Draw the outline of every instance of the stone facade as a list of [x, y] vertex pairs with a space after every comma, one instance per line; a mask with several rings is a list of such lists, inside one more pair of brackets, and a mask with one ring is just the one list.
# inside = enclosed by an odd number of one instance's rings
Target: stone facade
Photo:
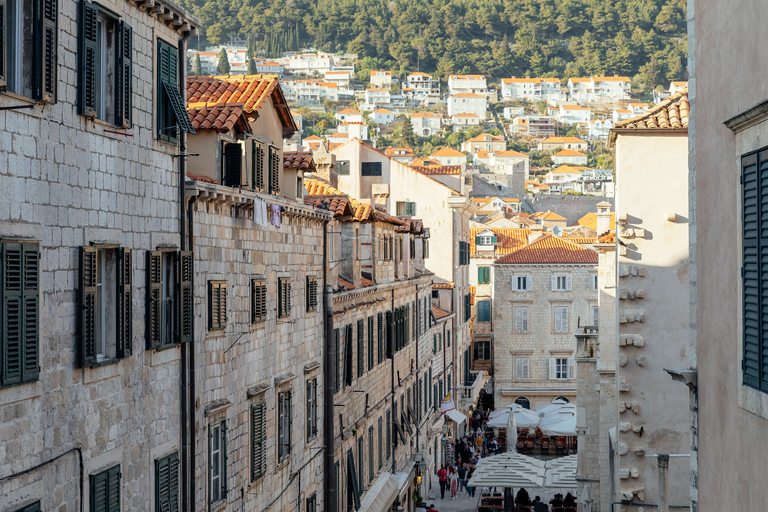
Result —
[[[58, 29], [53, 41], [58, 51], [53, 81], [59, 86], [53, 102], [45, 104], [8, 91], [0, 95], [0, 107], [35, 106], [29, 110], [6, 110], [0, 113], [0, 238], [5, 243], [28, 241], [38, 251], [39, 328], [27, 330], [26, 340], [38, 348], [37, 377], [19, 385], [5, 384], [0, 390], [1, 439], [0, 458], [0, 508], [11, 511], [39, 501], [41, 510], [89, 510], [90, 495], [89, 477], [119, 464], [121, 502], [124, 509], [154, 511], [155, 461], [180, 450], [179, 344], [162, 351], [145, 349], [146, 252], [161, 245], [179, 245], [179, 160], [172, 157], [180, 148], [156, 140], [158, 99], [157, 52], [158, 38], [176, 46], [183, 34], [172, 27], [188, 32], [200, 23], [172, 2], [160, 1], [152, 13], [167, 21], [166, 25], [131, 2], [107, 2], [108, 6], [133, 28], [132, 126], [126, 129], [78, 115], [79, 2], [58, 2]], [[132, 319], [122, 356], [85, 364], [80, 327], [82, 306], [78, 293], [82, 292], [80, 254], [81, 247], [130, 248], [131, 297], [126, 303]], [[1, 258], [5, 266], [9, 257], [7, 244]]]

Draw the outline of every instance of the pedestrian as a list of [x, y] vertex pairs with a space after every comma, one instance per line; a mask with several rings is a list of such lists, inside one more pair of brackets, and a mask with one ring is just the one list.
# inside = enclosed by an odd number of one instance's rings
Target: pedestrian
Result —
[[444, 464], [439, 471], [438, 469], [438, 476], [441, 493], [441, 499], [444, 499], [447, 481], [447, 470]]
[[434, 504], [430, 504], [428, 509], [427, 512], [438, 512]]
[[451, 471], [449, 476], [451, 499], [457, 499], [458, 491], [458, 483], [459, 479], [458, 474], [455, 468], [451, 468]]
[[[474, 461], [470, 466], [468, 472], [467, 477], [467, 481], [469, 481], [472, 477], [474, 473], [476, 466]], [[475, 487], [468, 486], [467, 489], [470, 498], [474, 497], [475, 495]]]
[[458, 469], [459, 485], [459, 495], [461, 492], [462, 487], [467, 494], [468, 492], [466, 485], [467, 481], [468, 465], [465, 461]]
[[534, 500], [533, 511], [536, 512], [547, 512], [548, 508], [546, 504], [542, 502], [539, 496], [536, 496]]

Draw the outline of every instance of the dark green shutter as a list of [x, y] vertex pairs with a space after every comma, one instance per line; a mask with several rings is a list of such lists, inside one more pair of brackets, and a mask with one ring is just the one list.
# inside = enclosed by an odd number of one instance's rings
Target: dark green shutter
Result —
[[383, 356], [384, 336], [383, 313], [379, 312], [377, 316], [378, 322], [378, 363], [381, 364], [385, 358]]
[[373, 316], [369, 316], [368, 319], [368, 370], [371, 371], [375, 365], [374, 352], [375, 348], [374, 325], [374, 320]]
[[481, 243], [481, 237], [478, 235], [476, 235], [475, 238], [475, 243], [476, 245], [480, 245]]
[[355, 510], [359, 510], [361, 506], [360, 499], [360, 494], [358, 484], [357, 474], [356, 474], [353, 450], [349, 449], [347, 453], [348, 467], [348, 480], [352, 488], [353, 499], [354, 503]]
[[96, 361], [95, 345], [96, 329], [96, 300], [98, 276], [98, 251], [92, 247], [81, 247], [80, 254], [80, 283], [79, 290], [81, 357], [81, 361], [84, 366], [93, 365]]
[[393, 312], [387, 310], [386, 315], [386, 357], [390, 360], [393, 356], [393, 339], [394, 329]]
[[264, 149], [261, 143], [254, 140], [252, 143], [252, 177], [254, 188], [254, 190], [263, 191], [265, 186], [264, 181]]
[[178, 453], [172, 455], [156, 461], [155, 466], [156, 492], [156, 506], [155, 510], [159, 512], [178, 512], [179, 508], [178, 499], [178, 482], [179, 478], [178, 471]]
[[55, 103], [57, 95], [57, 52], [58, 48], [57, 33], [57, 19], [58, 9], [57, 0], [39, 0], [38, 4], [40, 25], [37, 36], [38, 62], [37, 84], [38, 92], [38, 99], [50, 103]]
[[0, 0], [0, 89], [5, 89], [7, 85], [7, 57], [6, 52], [8, 47], [7, 43], [9, 39], [7, 35], [10, 31], [6, 30], [7, 19], [8, 17], [7, 0]]
[[23, 255], [23, 354], [22, 381], [27, 382], [38, 379], [40, 366], [39, 339], [40, 311], [40, 268], [39, 264], [40, 256], [38, 244], [22, 243]]
[[118, 252], [118, 264], [117, 275], [118, 290], [117, 297], [117, 319], [116, 350], [118, 358], [129, 357], [132, 353], [132, 261], [130, 249], [124, 248], [120, 248]]
[[340, 389], [340, 333], [338, 328], [335, 328], [333, 332], [334, 340], [334, 392], [338, 392]]
[[[370, 426], [368, 429], [368, 461], [369, 479], [369, 483], [373, 481], [375, 471], [374, 466], [374, 427]], [[361, 465], [362, 467], [362, 460]]]
[[180, 276], [179, 283], [179, 297], [177, 301], [180, 310], [179, 314], [180, 320], [179, 324], [180, 330], [180, 342], [185, 343], [193, 341], [194, 318], [194, 293], [193, 286], [194, 254], [190, 251], [180, 251], [178, 255], [179, 269]]
[[[161, 84], [160, 95], [165, 94], [165, 98], [170, 106], [176, 120], [179, 129], [192, 134], [196, 133], [192, 125], [186, 108], [186, 104], [179, 91], [178, 76], [178, 49], [162, 41], [158, 41], [159, 62], [159, 77]], [[171, 127], [161, 126], [160, 134], [166, 134], [170, 131]], [[163, 121], [163, 116], [159, 116], [161, 124]]]
[[743, 259], [742, 263], [743, 297], [743, 381], [746, 385], [760, 390], [764, 380], [764, 374], [761, 362], [761, 355], [765, 342], [762, 324], [762, 295], [765, 288], [762, 258], [764, 251], [768, 250], [768, 240], [764, 239], [763, 233], [768, 231], [768, 222], [764, 224], [761, 209], [768, 205], [768, 198], [764, 197], [768, 190], [768, 183], [761, 179], [764, 165], [762, 159], [766, 152], [750, 155], [742, 159], [743, 205]]
[[358, 378], [362, 377], [364, 373], [365, 369], [364, 362], [365, 362], [364, 355], [364, 322], [362, 319], [357, 321], [357, 374]]
[[340, 465], [337, 460], [334, 464], [334, 480], [333, 503], [333, 512], [340, 512]]
[[265, 451], [266, 429], [265, 420], [266, 406], [265, 402], [261, 402], [251, 407], [251, 427], [252, 441], [251, 478], [252, 482], [257, 480], [265, 474], [266, 466], [266, 455]]
[[96, 84], [98, 57], [97, 37], [98, 33], [98, 9], [90, 2], [81, 0], [80, 42], [78, 56], [80, 60], [79, 69], [79, 111], [81, 115], [92, 117], [96, 115]]
[[22, 379], [23, 352], [23, 248], [21, 243], [8, 243], [3, 245], [2, 292], [3, 305], [1, 326], [2, 330], [2, 353], [3, 357], [2, 380], [3, 385], [20, 383]]
[[353, 373], [352, 369], [353, 365], [352, 334], [352, 324], [348, 324], [345, 329], [345, 366], [344, 370], [345, 378], [344, 382], [347, 386], [351, 386], [353, 381]]
[[117, 109], [116, 124], [121, 127], [126, 128], [130, 128], [132, 124], [132, 80], [133, 76], [132, 65], [132, 28], [125, 21], [120, 21], [118, 27], [118, 38], [117, 81], [116, 87], [117, 93]]
[[269, 148], [269, 160], [268, 164], [269, 178], [269, 193], [275, 195], [279, 194], [280, 188], [280, 167], [282, 166], [282, 162], [278, 161], [280, 160], [279, 150], [275, 147], [271, 146]]
[[157, 349], [162, 345], [161, 337], [162, 314], [161, 301], [162, 269], [162, 253], [159, 251], [147, 251], [147, 317], [146, 321], [147, 341], [147, 347], [150, 349]]
[[223, 172], [222, 181], [223, 185], [233, 187], [239, 187], [242, 183], [242, 146], [238, 143], [223, 143]]
[[41, 508], [40, 501], [39, 501], [32, 504], [26, 506], [16, 511], [17, 512], [41, 512]]
[[91, 512], [120, 512], [120, 479], [121, 475], [119, 465], [95, 475], [90, 475], [90, 486]]
[[495, 235], [491, 237], [491, 243], [495, 245], [496, 243], [497, 245], [497, 236]]
[[222, 499], [226, 500], [228, 487], [227, 478], [227, 467], [228, 463], [227, 448], [226, 437], [227, 439], [226, 420], [221, 422], [221, 456], [223, 461], [222, 465], [221, 478], [221, 486], [222, 488], [221, 493]]

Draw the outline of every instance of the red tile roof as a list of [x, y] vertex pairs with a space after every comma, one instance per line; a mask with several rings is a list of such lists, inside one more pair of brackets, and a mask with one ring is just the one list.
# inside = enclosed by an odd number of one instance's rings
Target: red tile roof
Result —
[[466, 157], [466, 154], [463, 153], [451, 148], [442, 148], [432, 153], [429, 157], [454, 157], [452, 156], [461, 157]]
[[446, 282], [434, 283], [433, 281], [432, 288], [435, 289], [453, 289], [454, 287], [454, 283], [450, 282]]
[[[676, 93], [644, 113], [632, 118], [620, 121], [615, 124], [614, 128], [619, 129], [623, 128], [636, 129], [687, 129], [690, 115], [690, 107], [688, 99], [688, 88]], [[613, 134], [612, 140], [616, 138]]]
[[216, 180], [205, 176], [198, 175], [188, 172], [186, 173], [187, 177], [195, 181], [200, 181], [213, 184], [218, 184], [220, 183]]
[[304, 185], [307, 190], [307, 196], [348, 196], [352, 211], [352, 216], [351, 220], [360, 221], [365, 221], [370, 220], [386, 222], [398, 226], [404, 225], [404, 221], [396, 217], [375, 209], [371, 203], [363, 203], [351, 197], [327, 183], [321, 180], [315, 179], [304, 179]]
[[536, 264], [540, 263], [585, 264], [598, 264], [597, 252], [559, 237], [546, 234], [530, 244], [507, 255], [495, 261], [496, 264]]
[[431, 166], [427, 167], [415, 165], [411, 165], [410, 167], [420, 173], [426, 175], [460, 175], [461, 171], [461, 166]]
[[492, 231], [497, 236], [497, 242], [495, 255], [505, 255], [515, 251], [523, 247], [527, 244], [528, 236], [532, 230], [525, 228], [470, 228], [470, 255], [476, 255], [475, 237], [481, 232], [486, 231]]
[[207, 106], [201, 102], [196, 104], [188, 104], [188, 114], [195, 130], [211, 130], [223, 133], [228, 133], [237, 125], [241, 131], [247, 131], [248, 124], [241, 106]]
[[313, 158], [313, 154], [310, 150], [306, 152], [302, 151], [293, 151], [291, 152], [284, 152], [283, 157], [283, 167], [304, 170], [315, 170], [315, 164]]
[[304, 196], [304, 204], [331, 211], [337, 216], [348, 215], [353, 215], [354, 213], [350, 204], [349, 197], [344, 195], [329, 195], [325, 196]]

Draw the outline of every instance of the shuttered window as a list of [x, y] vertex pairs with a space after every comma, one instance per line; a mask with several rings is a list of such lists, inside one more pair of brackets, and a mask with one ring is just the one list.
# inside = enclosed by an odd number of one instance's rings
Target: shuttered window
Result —
[[266, 403], [262, 401], [251, 406], [250, 412], [251, 416], [250, 420], [251, 442], [251, 458], [250, 481], [254, 482], [266, 474], [266, 464], [267, 460], [266, 451]]
[[227, 282], [223, 281], [208, 281], [208, 331], [226, 329], [227, 313]]
[[90, 475], [89, 479], [90, 487], [90, 512], [120, 512], [121, 490], [121, 475], [120, 466], [118, 465], [95, 475]]
[[357, 321], [357, 377], [359, 378], [363, 376], [365, 369], [365, 361], [364, 334], [364, 320], [361, 319]]
[[41, 512], [41, 503], [42, 502], [38, 501], [37, 502], [27, 505], [16, 510], [15, 512]]
[[353, 371], [353, 339], [352, 324], [345, 326], [344, 362], [345, 360], [344, 369], [344, 382], [345, 386], [351, 386], [354, 378]]
[[491, 318], [491, 304], [490, 300], [481, 300], [477, 302], [477, 318], [478, 322], [490, 322]]
[[287, 391], [278, 394], [278, 438], [277, 442], [278, 454], [278, 461], [284, 460], [291, 452], [291, 392]]
[[361, 162], [361, 176], [382, 176], [382, 162]]
[[349, 449], [347, 453], [347, 470], [348, 494], [351, 493], [352, 500], [355, 510], [359, 510], [361, 506], [360, 497], [360, 491], [354, 458], [353, 450]]
[[340, 512], [340, 505], [341, 501], [340, 492], [341, 484], [340, 480], [341, 478], [339, 461], [334, 461], [334, 481], [333, 504], [332, 512]]
[[552, 275], [551, 278], [552, 287], [552, 291], [570, 291], [572, 288], [572, 277], [569, 275], [565, 275], [562, 274], [558, 275]]
[[340, 332], [338, 328], [335, 328], [333, 332], [334, 342], [334, 371], [333, 375], [334, 381], [334, 393], [339, 392], [341, 387], [340, 370]]
[[317, 276], [306, 276], [306, 308], [307, 312], [313, 312], [317, 311], [318, 301], [318, 295]]
[[306, 511], [309, 512], [317, 512], [317, 498], [316, 493], [314, 493], [308, 497], [306, 501]]
[[177, 142], [179, 130], [194, 134], [195, 132], [186, 109], [186, 104], [180, 93], [179, 76], [178, 49], [162, 40], [158, 39], [157, 75], [158, 79], [157, 103], [158, 109], [158, 139], [175, 144]]
[[367, 322], [367, 328], [368, 350], [367, 354], [368, 366], [368, 370], [370, 371], [374, 368], [375, 364], [375, 342], [374, 321], [374, 317], [369, 315]]
[[386, 323], [386, 347], [385, 345], [386, 358], [390, 359], [393, 357], [394, 333], [395, 328], [394, 315], [390, 310], [385, 313]]
[[79, 297], [80, 347], [82, 366], [92, 366], [128, 357], [132, 354], [132, 252], [126, 248], [112, 248], [80, 247], [80, 280], [78, 293]]
[[158, 349], [172, 346], [184, 341], [191, 341], [193, 315], [192, 276], [193, 253], [184, 251], [147, 251], [147, 324], [146, 333], [148, 349]]
[[391, 410], [386, 410], [386, 437], [385, 444], [386, 448], [385, 452], [386, 454], [385, 460], [389, 460], [391, 453], [392, 434], [391, 431]]
[[530, 359], [527, 357], [516, 357], [515, 360], [515, 380], [529, 380], [529, 369]]
[[525, 275], [513, 275], [511, 279], [512, 279], [512, 291], [527, 291], [531, 290], [531, 276]]
[[8, 386], [37, 380], [39, 375], [40, 354], [39, 348], [40, 300], [40, 260], [39, 245], [35, 243], [10, 243], [0, 243], [0, 303], [3, 307], [0, 311], [0, 386]]
[[243, 156], [242, 143], [222, 142], [222, 161], [221, 182], [224, 186], [235, 187], [240, 187], [242, 184], [242, 172]]
[[315, 437], [318, 431], [317, 424], [317, 410], [318, 406], [317, 401], [317, 379], [309, 379], [307, 383], [306, 410], [307, 422], [307, 438], [308, 440]]
[[267, 297], [267, 285], [265, 279], [251, 279], [251, 323], [258, 323], [266, 321]]
[[382, 312], [377, 314], [378, 330], [377, 334], [378, 340], [378, 363], [381, 364], [384, 359], [384, 345], [385, 341], [384, 338], [385, 330], [384, 321], [384, 317]]
[[490, 341], [475, 341], [474, 350], [474, 360], [490, 360]]
[[742, 228], [743, 232], [742, 251], [743, 349], [742, 369], [744, 385], [768, 393], [768, 321], [765, 312], [768, 302], [768, 223], [768, 150], [761, 151], [742, 157], [742, 191], [743, 195]]
[[368, 463], [369, 483], [372, 482], [375, 472], [375, 462], [374, 455], [375, 457], [374, 446], [374, 427], [370, 426], [368, 429]]
[[357, 439], [358, 447], [358, 474], [359, 494], [362, 494], [362, 490], [365, 480], [364, 470], [365, 468], [364, 462], [365, 458], [364, 449], [365, 442], [362, 436]]
[[155, 461], [155, 510], [165, 512], [179, 512], [179, 462], [178, 453], [174, 453], [166, 457]]
[[286, 318], [290, 317], [291, 309], [291, 285], [290, 278], [278, 278], [278, 318]]
[[258, 141], [252, 139], [251, 154], [251, 186], [256, 191], [265, 191], [266, 183], [265, 184], [266, 157], [264, 145]]
[[568, 319], [569, 312], [567, 306], [557, 306], [553, 308], [554, 318], [554, 327], [553, 331], [556, 333], [567, 333], [569, 329], [569, 317]]
[[378, 470], [381, 470], [383, 467], [384, 456], [383, 449], [383, 418], [379, 416], [378, 421], [378, 439], [377, 437], [378, 445]]
[[396, 202], [396, 214], [399, 216], [411, 216], [415, 215], [415, 202]]
[[490, 266], [478, 266], [478, 284], [490, 284]]
[[529, 330], [528, 323], [529, 325], [529, 306], [515, 306], [514, 309], [515, 333], [527, 333]]
[[29, 98], [48, 103], [57, 103], [58, 33], [57, 29], [58, 11], [58, 0], [0, 0], [0, 83], [0, 90], [6, 90]]
[[226, 438], [226, 421], [221, 421], [215, 424], [209, 425], [208, 462], [209, 506], [213, 507], [226, 498], [227, 494], [227, 477], [226, 473], [227, 461]]
[[268, 182], [269, 188], [268, 193], [275, 195], [279, 195], [280, 189], [280, 172], [282, 167], [282, 163], [280, 160], [280, 151], [275, 146], [269, 146], [269, 151], [268, 172], [269, 170]]

